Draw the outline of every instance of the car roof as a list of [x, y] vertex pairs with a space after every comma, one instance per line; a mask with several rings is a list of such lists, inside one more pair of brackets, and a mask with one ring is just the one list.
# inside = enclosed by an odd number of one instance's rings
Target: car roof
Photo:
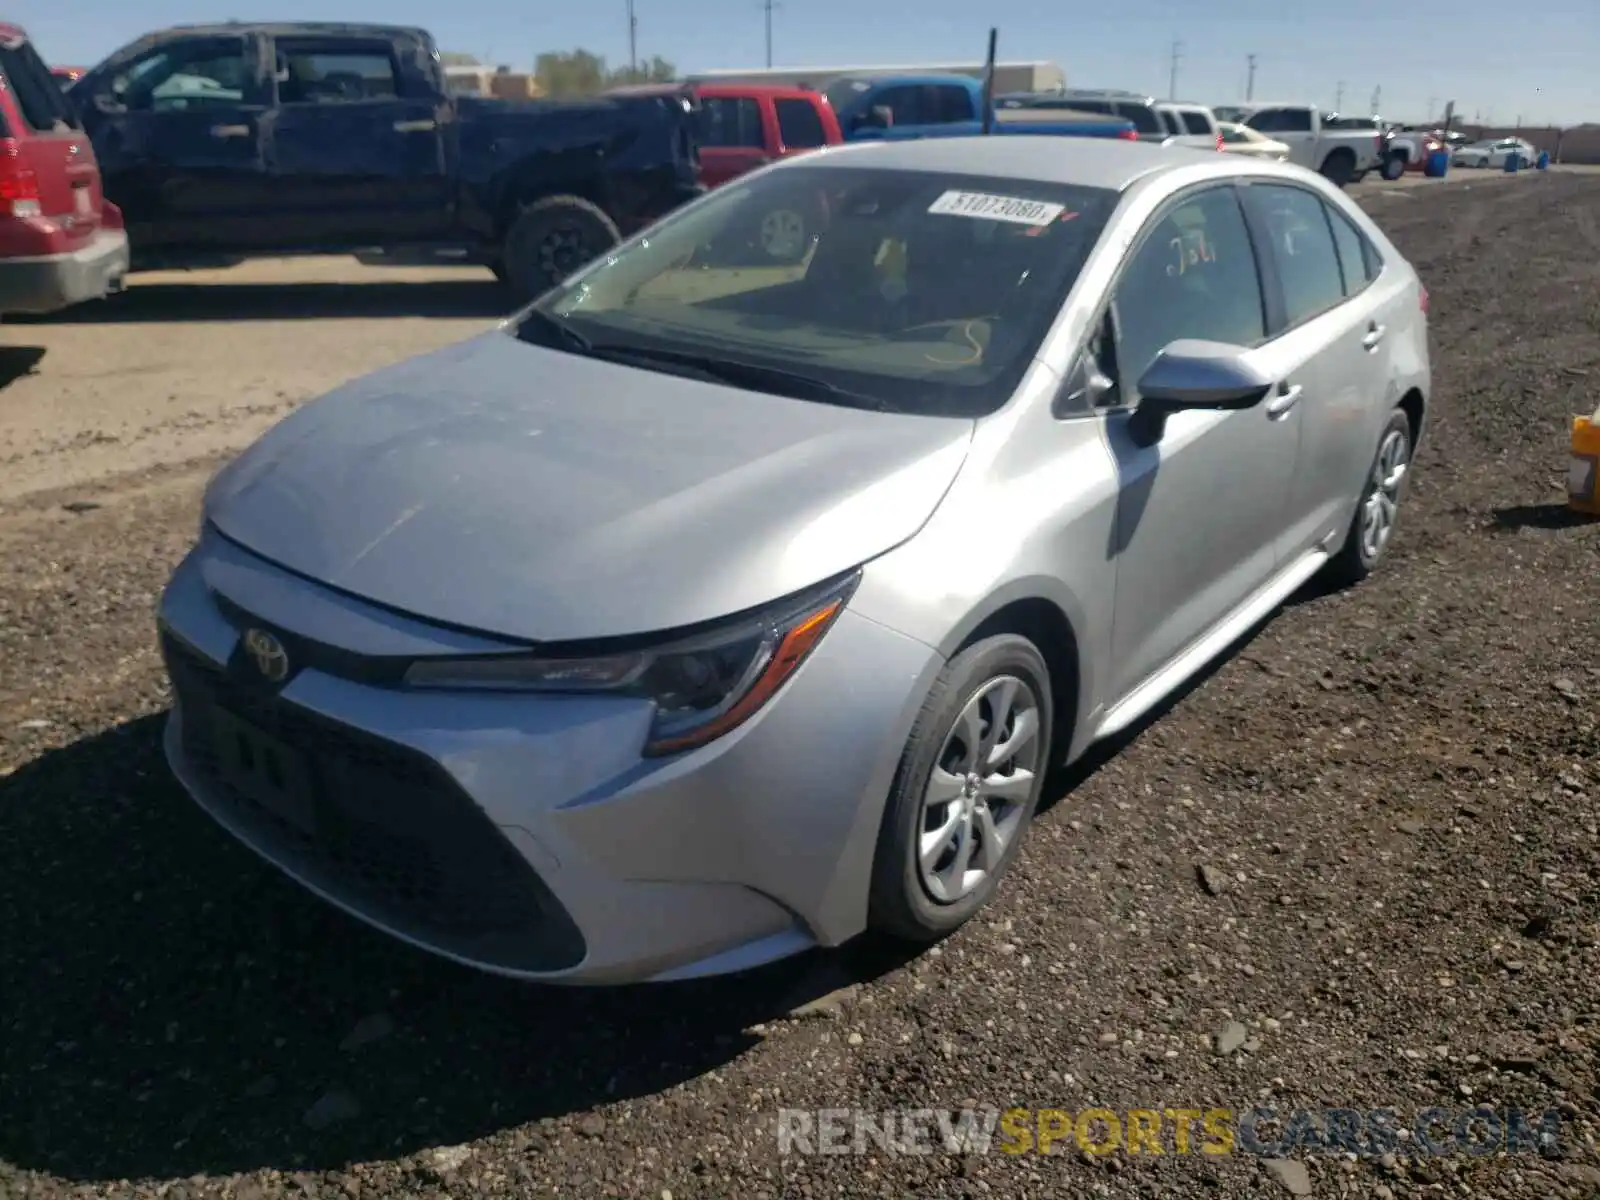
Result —
[[880, 168], [954, 174], [986, 175], [1001, 178], [1101, 188], [1121, 192], [1137, 181], [1156, 174], [1211, 164], [1218, 176], [1259, 172], [1259, 166], [1244, 166], [1237, 156], [1202, 155], [1197, 152], [1111, 138], [1073, 138], [1056, 135], [1002, 135], [862, 142], [826, 148], [790, 162], [838, 168]]

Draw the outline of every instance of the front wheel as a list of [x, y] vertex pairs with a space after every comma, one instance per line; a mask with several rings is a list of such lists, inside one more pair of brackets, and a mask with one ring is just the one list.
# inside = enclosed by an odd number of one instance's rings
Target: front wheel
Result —
[[1013, 860], [1032, 819], [1050, 758], [1053, 711], [1049, 671], [1037, 648], [1024, 637], [1002, 633], [971, 645], [948, 663], [925, 702], [904, 751], [880, 829], [871, 888], [869, 926], [915, 944], [935, 941], [958, 928], [986, 903]]
[[1350, 183], [1355, 172], [1355, 157], [1347, 151], [1335, 151], [1324, 160], [1320, 172], [1328, 181], [1338, 187], [1343, 188]]
[[1405, 494], [1410, 471], [1412, 440], [1410, 420], [1404, 411], [1395, 409], [1380, 436], [1373, 464], [1367, 475], [1344, 544], [1327, 566], [1330, 581], [1336, 586], [1348, 586], [1365, 580], [1377, 566], [1388, 546], [1397, 523], [1399, 508]]
[[1401, 178], [1407, 167], [1407, 156], [1402, 152], [1396, 152], [1391, 154], [1385, 159], [1381, 173], [1384, 180], [1392, 182]]
[[522, 209], [507, 231], [501, 265], [506, 278], [520, 302], [535, 299], [620, 242], [621, 232], [602, 209], [581, 197], [564, 195], [543, 198]]

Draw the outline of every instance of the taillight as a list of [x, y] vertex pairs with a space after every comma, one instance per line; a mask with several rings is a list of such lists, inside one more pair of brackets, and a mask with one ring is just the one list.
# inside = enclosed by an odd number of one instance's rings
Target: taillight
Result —
[[16, 217], [37, 217], [41, 215], [40, 195], [37, 177], [34, 171], [22, 162], [20, 145], [15, 138], [2, 138], [0, 142], [0, 214]]
[[1421, 312], [1425, 315], [1429, 312], [1429, 294], [1425, 286], [1419, 284], [1419, 304]]
[[1216, 150], [1221, 153], [1224, 149], [1224, 139], [1219, 131], [1216, 135], [1215, 140]]
[[1131, 128], [1121, 132], [1117, 135], [1119, 139], [1123, 140], [1136, 141], [1140, 140], [1136, 129]]

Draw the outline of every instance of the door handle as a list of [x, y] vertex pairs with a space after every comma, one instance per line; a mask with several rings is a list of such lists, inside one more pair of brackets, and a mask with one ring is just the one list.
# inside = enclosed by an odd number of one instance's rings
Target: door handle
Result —
[[1386, 332], [1386, 326], [1374, 323], [1362, 340], [1363, 347], [1369, 351], [1374, 350], [1381, 342]]
[[393, 127], [395, 131], [403, 133], [432, 131], [437, 128], [437, 122], [432, 119], [417, 119], [413, 120], [402, 120], [394, 122]]
[[252, 131], [251, 126], [246, 124], [238, 124], [234, 125], [214, 125], [210, 131], [212, 137], [219, 138], [230, 138], [249, 137]]
[[1270, 419], [1276, 419], [1285, 415], [1293, 409], [1299, 401], [1303, 393], [1303, 387], [1297, 384], [1292, 386], [1286, 385], [1280, 387], [1279, 393], [1267, 404], [1266, 409], [1267, 414]]

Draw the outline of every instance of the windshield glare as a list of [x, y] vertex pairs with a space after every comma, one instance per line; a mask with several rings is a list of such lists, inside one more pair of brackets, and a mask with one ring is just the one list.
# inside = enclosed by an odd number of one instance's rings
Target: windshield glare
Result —
[[[700, 204], [664, 220], [542, 299], [515, 331], [525, 341], [582, 354], [584, 347], [668, 351], [759, 365], [810, 377], [901, 412], [974, 417], [1000, 408], [1020, 381], [1118, 200], [1113, 191], [1031, 181], [938, 173], [796, 166], [725, 185]], [[552, 335], [551, 317], [582, 341]]]

